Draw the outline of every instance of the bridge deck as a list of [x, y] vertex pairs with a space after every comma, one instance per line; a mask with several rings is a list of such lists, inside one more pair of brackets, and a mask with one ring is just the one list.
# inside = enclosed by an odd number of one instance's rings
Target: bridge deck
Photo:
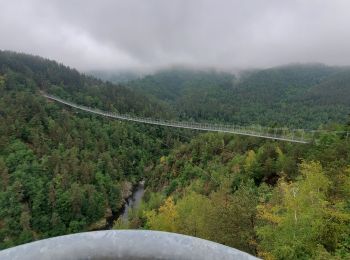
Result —
[[232, 125], [232, 126], [225, 125], [190, 122], [184, 122], [164, 120], [140, 117], [114, 113], [109, 112], [76, 104], [51, 95], [45, 94], [41, 94], [47, 98], [74, 108], [82, 110], [91, 113], [107, 117], [116, 119], [149, 124], [171, 127], [197, 130], [204, 131], [220, 132], [262, 138], [305, 144], [311, 142], [313, 134], [313, 132], [308, 132], [301, 130], [290, 130], [283, 128], [274, 128], [252, 127], [245, 127]]

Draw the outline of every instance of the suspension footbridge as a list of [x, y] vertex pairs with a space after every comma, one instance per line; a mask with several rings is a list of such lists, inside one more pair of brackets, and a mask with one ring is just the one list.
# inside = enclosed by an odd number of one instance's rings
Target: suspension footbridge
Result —
[[218, 124], [204, 123], [167, 120], [155, 119], [110, 112], [77, 104], [46, 93], [40, 93], [45, 97], [51, 100], [55, 101], [73, 108], [110, 118], [135, 122], [155, 125], [178, 128], [206, 131], [228, 133], [247, 136], [269, 139], [305, 144], [310, 143], [313, 139], [316, 131], [309, 130], [281, 128], [272, 128], [256, 126], [242, 126]]

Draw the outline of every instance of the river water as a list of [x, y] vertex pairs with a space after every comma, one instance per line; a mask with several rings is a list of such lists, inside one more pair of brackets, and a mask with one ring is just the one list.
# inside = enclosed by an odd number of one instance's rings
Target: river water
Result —
[[114, 221], [118, 219], [119, 218], [125, 223], [129, 222], [128, 221], [128, 215], [130, 210], [136, 208], [138, 208], [142, 200], [144, 193], [144, 189], [145, 189], [144, 185], [144, 181], [141, 181], [137, 186], [133, 188], [133, 191], [131, 196], [126, 199], [126, 202], [121, 210], [118, 212], [113, 213], [111, 216], [107, 217], [106, 221], [106, 225], [102, 228], [96, 229], [97, 230], [101, 230], [112, 229], [114, 224]]
[[141, 181], [133, 192], [133, 193], [126, 201], [126, 203], [122, 212], [121, 213], [120, 217], [124, 223], [128, 221], [128, 218], [129, 210], [138, 208], [142, 200], [144, 193], [144, 181]]

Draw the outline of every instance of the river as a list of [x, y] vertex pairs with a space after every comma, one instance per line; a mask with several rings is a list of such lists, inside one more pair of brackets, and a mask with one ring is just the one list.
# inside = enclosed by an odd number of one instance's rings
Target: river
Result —
[[112, 229], [115, 221], [119, 218], [125, 223], [129, 222], [128, 221], [128, 214], [130, 210], [139, 207], [140, 204], [142, 200], [144, 193], [144, 189], [145, 189], [144, 185], [144, 181], [142, 181], [135, 187], [134, 185], [133, 191], [131, 196], [127, 198], [125, 203], [121, 209], [120, 211], [114, 213], [106, 219], [106, 224], [102, 227], [104, 228], [98, 228], [94, 230], [101, 230]]
[[128, 216], [129, 210], [136, 208], [138, 208], [142, 200], [144, 193], [144, 181], [141, 181], [138, 185], [134, 190], [132, 195], [127, 199], [122, 212], [121, 213], [120, 217], [124, 223], [128, 221]]

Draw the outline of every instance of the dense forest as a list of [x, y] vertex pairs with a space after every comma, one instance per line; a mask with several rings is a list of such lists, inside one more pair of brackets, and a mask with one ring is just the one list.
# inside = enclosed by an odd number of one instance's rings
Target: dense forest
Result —
[[117, 219], [113, 228], [153, 229], [182, 233], [215, 241], [266, 259], [345, 259], [350, 257], [350, 138], [344, 133], [324, 132], [314, 143], [300, 144], [213, 133], [200, 133], [111, 120], [73, 110], [47, 100], [40, 95], [40, 90], [78, 103], [118, 112], [155, 117], [230, 122], [246, 124], [259, 123], [270, 126], [281, 125], [336, 129], [344, 132], [350, 131], [349, 104], [350, 79], [347, 69], [315, 65], [295, 65], [260, 71], [247, 71], [238, 77], [227, 73], [190, 71], [161, 72], [129, 83], [125, 86], [101, 81], [52, 61], [28, 55], [0, 51], [0, 249], [52, 236], [106, 228], [106, 219], [120, 211], [133, 186], [141, 180], [145, 180], [146, 190], [142, 203], [129, 214], [128, 221]]
[[228, 122], [240, 125], [260, 124], [266, 126], [276, 125], [281, 127], [304, 128], [316, 128], [334, 122], [343, 122], [350, 111], [350, 67], [331, 67], [319, 64], [297, 64], [262, 70], [243, 71], [235, 75], [228, 73], [211, 70], [203, 71], [180, 69], [165, 70], [128, 83], [129, 88], [142, 91], [146, 94], [167, 103], [181, 118], [199, 121], [215, 121]]
[[141, 206], [129, 213], [129, 221], [118, 220], [115, 224], [115, 228], [144, 228], [176, 232], [216, 241], [267, 259], [341, 259], [350, 257], [350, 141], [343, 138], [327, 134], [322, 137], [317, 145], [292, 144], [214, 134], [203, 134], [171, 151], [169, 155], [160, 158], [155, 168], [147, 175], [148, 189]]
[[120, 211], [125, 198], [130, 195], [133, 185], [144, 177], [144, 168], [166, 152], [177, 140], [172, 137], [175, 131], [168, 131], [155, 127], [138, 125], [116, 121], [111, 121], [85, 114], [80, 114], [46, 100], [38, 93], [39, 89], [52, 93], [58, 93], [62, 96], [93, 106], [98, 106], [124, 112], [133, 111], [138, 114], [149, 114], [153, 111], [157, 111], [166, 117], [165, 111], [155, 104], [123, 87], [109, 84], [81, 75], [76, 71], [51, 61], [27, 55], [8, 52], [0, 52], [0, 249], [42, 238], [104, 227], [107, 217]]

